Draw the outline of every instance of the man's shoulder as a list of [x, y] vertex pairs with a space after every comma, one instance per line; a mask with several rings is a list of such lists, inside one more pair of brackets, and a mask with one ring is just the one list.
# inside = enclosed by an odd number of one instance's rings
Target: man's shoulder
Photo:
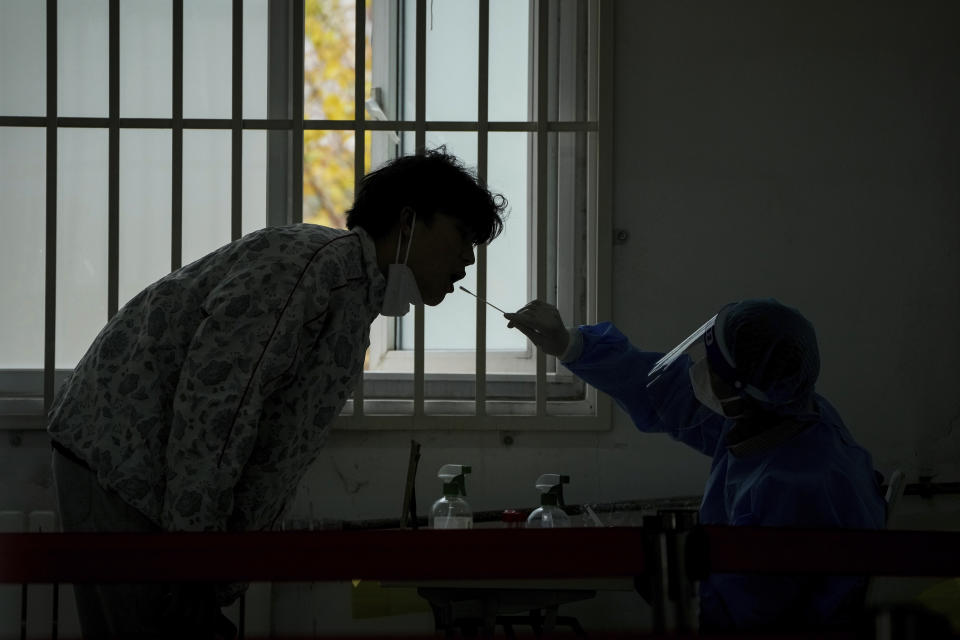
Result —
[[351, 231], [307, 223], [299, 223], [290, 225], [266, 227], [247, 234], [237, 241], [248, 250], [255, 251], [271, 250], [286, 255], [296, 254], [301, 251], [307, 251], [312, 254], [332, 241], [339, 240], [351, 236]]
[[268, 234], [271, 241], [285, 251], [292, 251], [302, 256], [304, 266], [308, 268], [307, 277], [327, 288], [335, 288], [346, 285], [353, 281], [368, 279], [377, 267], [375, 249], [372, 242], [361, 229], [348, 230], [303, 223], [282, 227], [278, 227]]
[[359, 260], [360, 254], [360, 239], [350, 231], [306, 223], [269, 227], [249, 233], [236, 242], [236, 258], [242, 257], [239, 265], [245, 265], [251, 269], [267, 268], [271, 271], [285, 270], [297, 274], [304, 268], [331, 263], [346, 266]]
[[219, 261], [210, 263], [211, 269], [202, 276], [216, 278], [218, 290], [240, 290], [247, 292], [252, 288], [281, 294], [294, 289], [328, 291], [346, 286], [351, 282], [364, 279], [371, 270], [368, 250], [358, 232], [305, 223], [291, 225], [269, 227], [249, 233], [230, 245], [229, 252]]

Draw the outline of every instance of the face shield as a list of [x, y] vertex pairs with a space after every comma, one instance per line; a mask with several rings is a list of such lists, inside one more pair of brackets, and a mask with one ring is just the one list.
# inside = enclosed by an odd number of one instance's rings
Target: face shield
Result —
[[664, 372], [676, 362], [685, 356], [689, 357], [694, 362], [699, 362], [706, 354], [703, 337], [708, 330], [713, 330], [717, 318], [716, 314], [657, 361], [648, 374], [647, 386], [649, 387], [659, 381]]
[[[691, 379], [698, 397], [705, 405], [719, 413], [724, 413], [719, 407], [724, 403], [740, 397], [749, 396], [761, 402], [768, 402], [769, 398], [762, 390], [746, 382], [742, 375], [737, 371], [733, 357], [722, 338], [729, 311], [736, 305], [729, 304], [656, 362], [648, 374], [647, 387], [650, 388], [657, 384], [668, 370], [682, 362], [689, 363]], [[713, 392], [709, 382], [711, 373], [719, 378], [736, 392], [736, 396], [709, 399], [707, 394]]]
[[[735, 396], [755, 401], [766, 411], [788, 417], [805, 417], [816, 413], [813, 400], [814, 386], [819, 370], [819, 355], [814, 328], [799, 312], [772, 299], [755, 299], [728, 304], [668, 353], [655, 363], [648, 376], [647, 390], [655, 391], [657, 384], [665, 385], [665, 380], [675, 380], [677, 375], [688, 374], [700, 401], [716, 411], [718, 404], [707, 397], [715, 388], [723, 397], [712, 400], [731, 402]], [[689, 371], [678, 371], [677, 367], [685, 367]]]

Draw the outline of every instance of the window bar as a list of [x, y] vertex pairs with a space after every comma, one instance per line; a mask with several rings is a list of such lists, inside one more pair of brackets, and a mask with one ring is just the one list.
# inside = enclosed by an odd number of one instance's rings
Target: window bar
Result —
[[[268, 4], [267, 25], [267, 89], [267, 120], [247, 120], [246, 127], [256, 122], [258, 127], [266, 127], [267, 161], [267, 189], [265, 220], [266, 226], [281, 226], [293, 223], [292, 200], [296, 185], [290, 174], [294, 135], [291, 116], [293, 111], [291, 85], [295, 86], [293, 70], [293, 52], [296, 48], [293, 44], [293, 3], [289, 0], [278, 1]], [[284, 128], [292, 131], [278, 132], [274, 128]]]
[[[547, 206], [547, 195], [548, 105], [548, 4], [546, 0], [539, 0], [538, 7], [536, 89], [535, 103], [537, 107], [536, 190], [536, 204], [534, 229], [536, 229], [536, 299], [547, 300], [546, 282]], [[541, 417], [546, 415], [546, 359], [543, 351], [537, 348], [536, 363], [536, 416]]]
[[[474, 121], [446, 121], [435, 120], [423, 123], [424, 131], [465, 132], [479, 132], [479, 123]], [[387, 120], [383, 121], [365, 120], [364, 125], [365, 130], [390, 131], [416, 131], [418, 124], [414, 121], [403, 121]], [[546, 126], [548, 132], [566, 132], [597, 131], [597, 123], [589, 121], [574, 121], [552, 122], [548, 120]], [[537, 122], [526, 122], [496, 121], [486, 123], [486, 130], [501, 132], [536, 132], [538, 128]], [[304, 127], [309, 130], [350, 130], [356, 128], [352, 120], [309, 120], [304, 123]], [[229, 121], [195, 119], [187, 119], [183, 122], [186, 128], [229, 128]], [[122, 126], [154, 127], [169, 127], [169, 120], [155, 119], [121, 119]], [[287, 128], [287, 124], [260, 119], [250, 119], [243, 122], [247, 128], [268, 129], [278, 129]], [[94, 127], [103, 125], [92, 122], [88, 124], [74, 124], [71, 126], [89, 126]]]
[[231, 239], [235, 240], [241, 237], [242, 231], [242, 102], [243, 54], [243, 0], [233, 0], [232, 33], [232, 85], [231, 156], [232, 160], [231, 177]]
[[120, 169], [119, 146], [120, 124], [119, 120], [120, 110], [119, 68], [120, 32], [120, 7], [119, 0], [110, 0], [109, 9], [109, 103], [108, 216], [108, 319], [116, 314], [118, 306], [119, 236], [119, 175]]
[[[612, 179], [613, 103], [613, 87], [610, 75], [613, 65], [613, 53], [612, 38], [608, 36], [614, 32], [613, 10], [607, 3], [598, 2], [594, 15], [598, 22], [597, 29], [590, 32], [597, 40], [597, 56], [591, 66], [592, 79], [591, 94], [596, 96], [594, 106], [588, 113], [589, 118], [597, 121], [597, 134], [593, 136], [599, 152], [590, 155], [595, 165], [588, 171], [596, 195], [589, 200], [594, 208], [595, 224], [588, 225], [588, 229], [595, 229], [595, 237], [589, 238], [588, 251], [595, 251], [595, 258], [587, 263], [595, 270], [588, 281], [596, 284], [595, 294], [588, 297], [593, 307], [592, 314], [588, 316], [588, 323], [611, 316], [612, 261], [608, 243], [612, 237], [612, 225], [609, 217], [597, 214], [611, 210]], [[594, 402], [596, 415], [601, 424], [611, 425], [612, 403], [609, 396], [598, 394], [595, 389], [588, 387], [588, 393]]]
[[[415, 149], [418, 154], [425, 150], [425, 138], [426, 50], [426, 0], [417, 0], [416, 11], [416, 55], [415, 64], [416, 68], [415, 91]], [[425, 378], [424, 373], [425, 361], [424, 355], [425, 329], [424, 307], [421, 303], [415, 308], [414, 399], [414, 416], [424, 416]]]
[[[477, 171], [479, 180], [483, 186], [487, 186], [488, 142], [488, 85], [489, 63], [489, 0], [480, 0], [479, 7], [478, 132], [478, 150]], [[481, 244], [477, 249], [477, 298], [475, 302], [476, 315], [475, 380], [476, 387], [475, 416], [486, 416], [486, 306], [481, 300], [487, 300], [487, 263], [486, 244]]]
[[303, 219], [303, 183], [304, 117], [304, 71], [305, 3], [301, 0], [291, 0], [292, 8], [292, 35], [291, 39], [292, 59], [291, 82], [292, 109], [291, 156], [290, 166], [292, 223], [301, 223]]
[[[365, 94], [365, 55], [366, 41], [365, 37], [366, 21], [366, 0], [356, 0], [355, 23], [355, 89], [354, 140], [355, 156], [354, 160], [355, 168], [354, 177], [355, 193], [364, 175], [365, 159], [365, 106], [364, 102]], [[364, 388], [363, 375], [361, 374], [360, 383], [356, 385], [353, 396], [353, 416], [358, 417], [362, 416], [364, 412]]]
[[423, 151], [425, 147], [425, 134], [426, 128], [425, 124], [426, 62], [426, 0], [416, 0], [416, 24], [415, 35], [416, 39], [415, 54], [415, 149], [418, 153]]
[[171, 142], [172, 146], [171, 223], [171, 271], [178, 269], [182, 264], [182, 199], [183, 177], [183, 46], [184, 13], [183, 0], [173, 0], [173, 31], [172, 104]]
[[[613, 123], [613, 90], [612, 73], [614, 57], [612, 38], [603, 36], [614, 32], [614, 13], [609, 4], [600, 2], [597, 10], [599, 14], [597, 63], [593, 68], [596, 75], [598, 103], [595, 117], [598, 122], [597, 142], [599, 149], [597, 156], [597, 170], [590, 175], [595, 176], [597, 187], [596, 207], [598, 212], [610, 211], [613, 189], [612, 173]], [[597, 301], [596, 316], [590, 321], [595, 322], [602, 318], [610, 317], [612, 294], [612, 264], [611, 251], [604, 249], [604, 241], [609, 242], [613, 232], [611, 217], [598, 215], [597, 240], [588, 246], [597, 248], [596, 273], [593, 281], [597, 283], [597, 293], [590, 298]], [[604, 397], [602, 407], [609, 407], [609, 399]]]
[[586, 73], [588, 90], [586, 114], [585, 119], [589, 121], [598, 121], [599, 78], [600, 61], [601, 57], [598, 53], [601, 46], [601, 31], [603, 27], [605, 12], [596, 0], [590, 0], [588, 14], [588, 28], [587, 39], [588, 59]]
[[47, 120], [47, 116], [14, 116], [0, 115], [0, 126], [7, 127], [42, 127], [46, 126]]
[[46, 173], [45, 290], [44, 363], [43, 381], [44, 411], [48, 410], [53, 400], [55, 379], [56, 321], [57, 265], [57, 171], [58, 155], [57, 104], [57, 40], [58, 36], [57, 21], [58, 6], [56, 0], [50, 0], [47, 5], [46, 26], [46, 79], [47, 83], [46, 126]]

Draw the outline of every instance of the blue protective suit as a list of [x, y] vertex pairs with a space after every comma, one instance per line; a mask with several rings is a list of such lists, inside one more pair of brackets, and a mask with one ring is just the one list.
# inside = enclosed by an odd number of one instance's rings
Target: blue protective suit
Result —
[[[564, 364], [578, 377], [613, 397], [642, 432], [663, 432], [714, 459], [699, 512], [702, 524], [781, 527], [876, 529], [884, 528], [885, 504], [869, 453], [856, 443], [827, 399], [815, 394], [815, 416], [798, 432], [763, 450], [736, 455], [725, 439], [736, 422], [711, 411], [695, 399], [688, 374], [690, 358], [677, 359], [654, 385], [647, 387], [647, 373], [662, 354], [638, 350], [612, 323], [579, 327], [584, 346], [578, 358]], [[776, 627], [794, 629], [845, 625], [861, 604], [866, 579], [855, 577], [808, 577], [713, 574], [700, 584], [701, 631], [725, 631]]]

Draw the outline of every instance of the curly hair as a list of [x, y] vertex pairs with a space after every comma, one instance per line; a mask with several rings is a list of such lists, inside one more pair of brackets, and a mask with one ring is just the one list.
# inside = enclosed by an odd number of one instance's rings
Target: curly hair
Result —
[[352, 208], [346, 212], [346, 222], [348, 230], [360, 226], [376, 239], [386, 235], [399, 219], [403, 209], [410, 206], [427, 225], [432, 223], [434, 214], [439, 213], [458, 219], [471, 234], [471, 241], [476, 245], [489, 243], [502, 232], [507, 202], [503, 195], [492, 193], [480, 183], [474, 172], [465, 168], [461, 161], [441, 146], [415, 155], [403, 156], [393, 160], [364, 176], [359, 185]]

